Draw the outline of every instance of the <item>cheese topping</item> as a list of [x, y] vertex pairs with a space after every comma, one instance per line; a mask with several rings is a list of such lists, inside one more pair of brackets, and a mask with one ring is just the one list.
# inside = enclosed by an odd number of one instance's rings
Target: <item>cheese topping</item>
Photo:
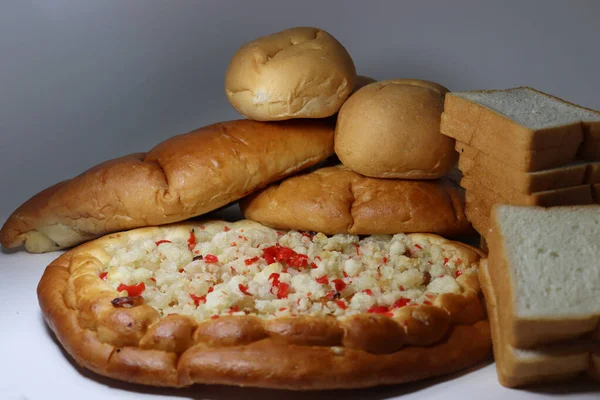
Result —
[[431, 243], [425, 238], [419, 238], [418, 242], [404, 234], [371, 236], [363, 239], [353, 235], [338, 235], [330, 236], [294, 231], [285, 233], [267, 229], [232, 229], [226, 226], [219, 232], [204, 230], [202, 226], [191, 231], [189, 239], [156, 237], [151, 239], [131, 239], [126, 246], [111, 243], [105, 248], [112, 258], [100, 277], [124, 296], [140, 295], [163, 316], [174, 313], [188, 315], [202, 321], [224, 315], [241, 315], [252, 314], [264, 318], [303, 315], [324, 315], [343, 316], [361, 313], [379, 313], [392, 316], [402, 307], [414, 304], [431, 304], [439, 293], [459, 293], [463, 290], [456, 280], [459, 275], [476, 273], [475, 265], [464, 265], [455, 248]]

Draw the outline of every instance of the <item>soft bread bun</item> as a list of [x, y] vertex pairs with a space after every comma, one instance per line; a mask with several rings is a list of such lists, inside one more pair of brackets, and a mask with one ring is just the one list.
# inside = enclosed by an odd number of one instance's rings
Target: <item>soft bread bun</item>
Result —
[[274, 228], [322, 232], [328, 234], [388, 234], [418, 232], [436, 233], [445, 236], [457, 236], [473, 234], [472, 228], [464, 213], [465, 205], [464, 190], [448, 179], [422, 181], [394, 179], [381, 179], [365, 177], [342, 166], [322, 168], [310, 173], [293, 176], [245, 198], [239, 204], [246, 218], [253, 220]]
[[307, 27], [299, 27], [290, 29], [259, 38], [242, 46], [233, 57], [226, 73], [225, 90], [229, 101], [238, 112], [250, 119], [262, 121], [284, 120], [294, 118], [324, 118], [336, 113], [355, 87], [356, 73], [354, 63], [345, 48], [330, 34], [320, 29]]
[[345, 102], [338, 115], [335, 137], [335, 151], [342, 163], [357, 172], [370, 177], [414, 179], [435, 179], [446, 175], [456, 163], [458, 154], [453, 150], [454, 140], [440, 133], [440, 117], [443, 110], [444, 96], [448, 91], [445, 87], [433, 82], [418, 80], [392, 80], [372, 83], [360, 89]]

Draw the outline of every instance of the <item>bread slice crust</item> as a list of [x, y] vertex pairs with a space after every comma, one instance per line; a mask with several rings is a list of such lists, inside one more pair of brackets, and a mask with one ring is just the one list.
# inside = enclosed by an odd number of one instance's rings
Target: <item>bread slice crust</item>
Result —
[[[432, 305], [407, 306], [394, 318], [383, 315], [361, 314], [345, 317], [305, 316], [262, 319], [252, 315], [224, 317], [202, 321], [183, 315], [171, 315], [160, 318], [157, 310], [146, 303], [127, 308], [115, 308], [112, 302], [120, 294], [98, 276], [107, 262], [106, 245], [126, 243], [133, 235], [137, 238], [188, 234], [199, 223], [182, 223], [158, 228], [146, 228], [110, 235], [82, 245], [64, 254], [48, 266], [38, 286], [38, 298], [45, 319], [66, 351], [81, 365], [99, 374], [120, 380], [154, 386], [182, 387], [196, 383], [233, 385], [298, 390], [353, 388], [408, 382], [460, 370], [485, 359], [491, 351], [489, 325], [485, 317], [476, 275], [467, 275], [468, 279], [456, 278], [464, 287], [463, 294], [439, 295]], [[453, 247], [475, 263], [484, 254], [471, 247], [430, 235], [431, 239]]]

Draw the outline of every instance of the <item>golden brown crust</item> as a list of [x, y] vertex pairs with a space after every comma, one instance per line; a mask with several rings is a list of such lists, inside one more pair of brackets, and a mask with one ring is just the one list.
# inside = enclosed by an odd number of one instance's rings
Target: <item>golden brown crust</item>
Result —
[[347, 100], [339, 111], [335, 134], [335, 151], [342, 163], [357, 172], [366, 176], [382, 178], [423, 179], [435, 179], [445, 176], [456, 163], [457, 155], [453, 150], [454, 140], [440, 134], [440, 118], [443, 108], [444, 95], [448, 90], [437, 83], [418, 80], [405, 79], [383, 81], [372, 83], [360, 89]]
[[70, 180], [55, 185], [28, 200], [10, 216], [0, 231], [0, 243], [7, 248], [16, 247], [24, 243], [29, 252], [51, 251], [71, 246], [110, 232], [144, 226], [164, 224], [187, 219], [216, 209], [240, 198], [268, 184], [319, 162], [333, 154], [333, 124], [329, 121], [314, 121], [300, 120], [272, 123], [238, 120], [211, 125], [164, 141], [149, 152], [130, 155], [103, 163]]
[[289, 178], [243, 200], [240, 204], [244, 215], [248, 218], [279, 229], [291, 229], [322, 232], [328, 234], [346, 233], [357, 234], [391, 234], [399, 232], [431, 232], [446, 236], [468, 235], [474, 233], [464, 213], [464, 192], [449, 180], [429, 181], [414, 181], [371, 178], [365, 177], [344, 167], [339, 166], [320, 169], [311, 173]]
[[225, 80], [225, 91], [228, 99], [234, 108], [247, 118], [260, 121], [273, 121], [294, 118], [321, 118], [330, 116], [336, 113], [355, 87], [356, 73], [354, 63], [345, 48], [331, 35], [324, 30], [308, 27], [297, 27], [261, 37], [243, 45], [234, 55], [227, 70]]
[[[324, 389], [358, 387], [405, 382], [450, 372], [470, 366], [487, 357], [491, 348], [488, 326], [479, 297], [479, 286], [473, 274], [456, 279], [465, 295], [438, 296], [433, 305], [406, 306], [393, 318], [381, 315], [363, 314], [346, 317], [285, 317], [266, 320], [251, 316], [235, 316], [199, 321], [179, 315], [171, 315], [159, 320], [154, 309], [144, 304], [128, 308], [112, 306], [110, 299], [120, 296], [98, 276], [102, 264], [108, 262], [104, 248], [107, 243], [121, 242], [132, 236], [140, 237], [171, 229], [175, 235], [189, 233], [191, 223], [159, 228], [145, 228], [121, 234], [114, 234], [83, 245], [66, 253], [47, 267], [38, 287], [38, 296], [43, 315], [63, 346], [79, 364], [100, 374], [122, 380], [150, 385], [183, 386], [195, 383], [212, 383], [292, 389]], [[465, 246], [448, 241], [467, 260], [477, 260], [480, 254]], [[254, 223], [241, 221], [244, 226]]]

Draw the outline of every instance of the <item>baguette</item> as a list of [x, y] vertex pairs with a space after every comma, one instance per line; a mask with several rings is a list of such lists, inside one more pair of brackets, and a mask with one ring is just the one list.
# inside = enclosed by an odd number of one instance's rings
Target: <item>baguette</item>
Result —
[[536, 349], [526, 350], [514, 348], [507, 343], [503, 334], [504, 330], [502, 322], [499, 318], [498, 306], [493, 283], [490, 277], [487, 260], [485, 259], [480, 262], [479, 275], [481, 286], [485, 296], [493, 342], [493, 348], [498, 378], [502, 385], [508, 387], [514, 387], [568, 380], [589, 371], [596, 380], [599, 378], [593, 365], [598, 362], [598, 344], [587, 340], [577, 340], [566, 343], [542, 346]]
[[10, 216], [0, 231], [0, 242], [4, 247], [11, 248], [23, 244], [29, 252], [44, 252], [62, 249], [111, 232], [152, 225], [159, 225], [183, 220], [215, 210], [273, 182], [317, 163], [333, 154], [333, 124], [331, 120], [297, 120], [275, 123], [264, 123], [246, 120], [238, 120], [211, 125], [188, 133], [169, 138], [147, 153], [138, 153], [103, 163], [72, 179], [58, 183], [27, 201]]
[[527, 87], [520, 87], [504, 90], [477, 91], [449, 93], [445, 99], [445, 108], [441, 120], [441, 129], [442, 133], [473, 146], [490, 154], [494, 154], [501, 149], [512, 149], [516, 151], [524, 151], [563, 147], [575, 143], [579, 146], [585, 138], [589, 143], [600, 135], [600, 113], [573, 104]]
[[600, 205], [546, 208], [503, 205], [495, 205], [490, 217], [491, 231], [486, 237], [489, 248], [489, 270], [499, 307], [499, 318], [505, 323], [502, 331], [506, 336], [506, 342], [513, 347], [525, 349], [568, 340], [590, 333], [596, 340], [600, 339], [598, 328], [600, 321], [600, 304], [596, 301], [600, 294], [600, 275], [598, 271], [598, 255], [600, 251]]

